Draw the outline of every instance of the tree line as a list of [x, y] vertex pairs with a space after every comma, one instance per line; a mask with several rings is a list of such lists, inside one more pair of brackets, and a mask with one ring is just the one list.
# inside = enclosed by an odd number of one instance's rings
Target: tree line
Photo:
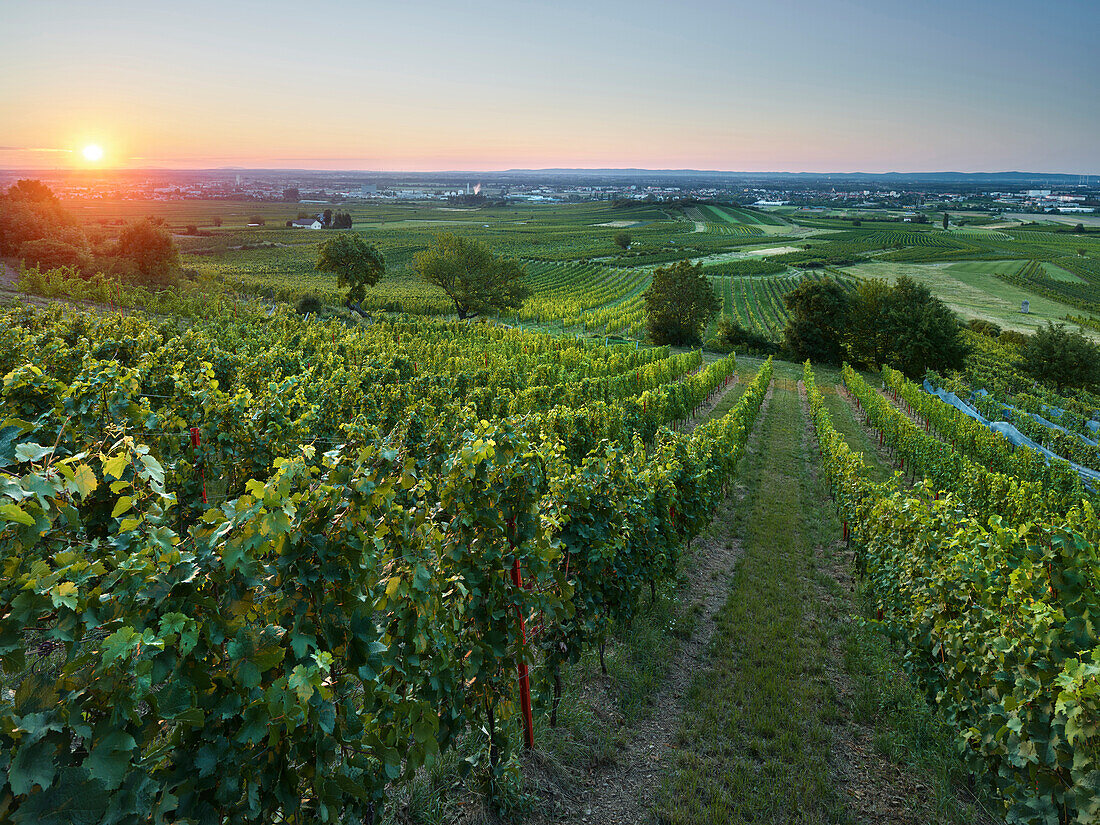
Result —
[[103, 227], [81, 227], [48, 187], [39, 180], [21, 179], [0, 196], [0, 255], [18, 257], [25, 265], [45, 270], [68, 267], [85, 276], [102, 273], [130, 283], [166, 284], [174, 278], [179, 266], [179, 251], [171, 233], [160, 220], [150, 218], [124, 225], [113, 239]]

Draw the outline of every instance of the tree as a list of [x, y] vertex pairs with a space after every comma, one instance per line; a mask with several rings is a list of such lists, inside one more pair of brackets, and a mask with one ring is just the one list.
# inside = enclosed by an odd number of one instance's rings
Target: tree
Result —
[[167, 280], [177, 267], [179, 262], [179, 253], [174, 240], [167, 229], [151, 220], [146, 220], [132, 223], [123, 228], [119, 235], [116, 247], [116, 254], [132, 262], [138, 273], [147, 280]]
[[1046, 327], [1040, 329], [1028, 339], [1022, 348], [1020, 368], [1034, 379], [1053, 386], [1059, 394], [1066, 387], [1078, 387], [1091, 388], [1100, 383], [1100, 348], [1079, 333], [1067, 330], [1064, 324], [1055, 325], [1048, 321]]
[[1085, 234], [1085, 229], [1083, 223], [1079, 223], [1074, 227], [1073, 232], [1077, 234]]
[[58, 201], [56, 196], [48, 186], [41, 181], [34, 179], [21, 179], [10, 187], [8, 194], [11, 198], [41, 203], [56, 205]]
[[962, 367], [967, 354], [967, 346], [962, 337], [958, 317], [941, 301], [932, 295], [929, 288], [905, 275], [897, 280], [882, 309], [881, 328], [890, 343], [884, 362], [901, 371], [912, 379], [919, 379], [930, 368], [941, 372]]
[[221, 227], [223, 222], [222, 218], [216, 215], [212, 220], [213, 226], [217, 227]]
[[850, 356], [855, 360], [877, 367], [885, 362], [891, 346], [890, 335], [883, 325], [882, 320], [892, 289], [884, 279], [874, 278], [860, 282], [851, 296], [845, 343]]
[[697, 345], [707, 324], [716, 316], [721, 306], [721, 302], [700, 264], [693, 265], [687, 261], [680, 261], [669, 266], [656, 269], [653, 273], [651, 285], [644, 294], [647, 316], [647, 330], [652, 341], [657, 344], [686, 345]]
[[254, 224], [260, 226], [265, 226], [265, 220], [262, 216], [254, 215], [249, 220], [249, 224]]
[[288, 202], [297, 203], [300, 199], [300, 193], [298, 188], [294, 187], [290, 187], [283, 190], [283, 201]]
[[333, 211], [330, 209], [324, 209], [322, 216], [322, 222], [325, 227], [329, 227], [332, 226], [333, 215]]
[[949, 216], [945, 211], [942, 216], [942, 227], [944, 230], [948, 230], [949, 220]]
[[376, 285], [385, 273], [385, 261], [382, 254], [373, 243], [366, 242], [361, 236], [351, 233], [342, 233], [328, 238], [320, 247], [316, 264], [317, 271], [336, 273], [338, 287], [348, 287], [344, 305], [366, 318], [360, 305], [365, 296], [367, 287]]
[[631, 235], [624, 231], [616, 232], [613, 238], [613, 242], [618, 246], [625, 251], [630, 247], [632, 240]]
[[514, 261], [495, 255], [484, 244], [447, 232], [436, 235], [432, 246], [417, 253], [413, 260], [413, 268], [424, 280], [439, 287], [451, 300], [460, 319], [476, 316], [490, 309], [518, 309], [529, 294], [529, 290], [522, 282], [526, 274], [525, 268]]
[[794, 355], [797, 360], [809, 360], [830, 363], [839, 363], [844, 357], [843, 341], [848, 327], [850, 307], [849, 296], [842, 286], [830, 278], [825, 278], [820, 281], [805, 280], [796, 289], [784, 296], [784, 302], [789, 311], [787, 322], [784, 332], [784, 344]]

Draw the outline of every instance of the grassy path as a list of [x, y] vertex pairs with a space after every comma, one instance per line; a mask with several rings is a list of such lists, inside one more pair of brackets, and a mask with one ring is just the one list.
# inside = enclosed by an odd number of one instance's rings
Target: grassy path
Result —
[[[741, 464], [739, 484], [745, 498], [726, 507], [731, 541], [741, 548], [741, 557], [729, 583], [728, 599], [717, 615], [705, 667], [696, 672], [685, 694], [672, 757], [656, 804], [660, 823], [922, 823], [991, 821], [978, 805], [960, 801], [958, 787], [967, 777], [952, 750], [951, 737], [901, 671], [897, 657], [879, 632], [854, 620], [861, 610], [861, 598], [846, 553], [836, 538], [840, 527], [817, 478], [816, 445], [798, 389], [780, 378], [767, 412], [758, 424], [760, 439]], [[830, 405], [857, 449], [872, 447], [844, 399], [838, 396]], [[889, 474], [880, 463], [874, 472]]]
[[748, 495], [730, 514], [734, 531], [741, 541], [743, 557], [732, 579], [728, 601], [718, 616], [709, 668], [698, 674], [689, 689], [680, 723], [674, 770], [661, 791], [661, 818], [674, 823], [719, 822], [845, 822], [845, 803], [830, 781], [828, 758], [830, 750], [829, 725], [835, 715], [833, 690], [824, 674], [827, 637], [804, 613], [811, 594], [814, 537], [821, 525], [817, 508], [807, 508], [806, 443], [797, 393], [778, 389], [761, 425], [762, 448], [747, 456], [741, 475]]
[[[969, 778], [954, 751], [951, 734], [902, 671], [899, 657], [879, 630], [858, 620], [869, 611], [840, 535], [840, 524], [819, 478], [817, 449], [795, 365], [778, 364], [772, 387], [751, 435], [733, 487], [708, 528], [687, 553], [676, 581], [608, 646], [608, 676], [602, 678], [594, 661], [584, 660], [567, 679], [562, 729], [541, 732], [544, 748], [528, 766], [528, 787], [541, 801], [523, 820], [526, 825], [670, 825], [682, 823], [950, 823], [993, 822], [965, 788]], [[838, 427], [855, 449], [863, 450], [876, 477], [893, 475], [846, 398], [836, 391], [836, 374], [818, 377]], [[736, 402], [750, 376], [745, 371], [699, 419], [723, 415]]]

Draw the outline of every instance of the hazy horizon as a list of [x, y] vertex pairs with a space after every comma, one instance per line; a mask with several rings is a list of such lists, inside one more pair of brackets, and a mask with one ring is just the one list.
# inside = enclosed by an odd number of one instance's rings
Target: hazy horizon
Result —
[[[462, 6], [430, 0], [412, 6], [329, 2], [307, 7], [282, 1], [256, 6], [200, 0], [184, 6], [153, 7], [128, 0], [100, 6], [63, 0], [12, 7], [7, 13], [0, 106], [9, 115], [0, 127], [0, 168], [13, 169], [109, 168], [178, 170], [223, 168], [426, 173], [562, 168], [726, 171], [753, 174], [807, 172], [818, 174], [1020, 170], [1042, 174], [1100, 174], [1100, 73], [1091, 65], [1100, 7], [1082, 0], [1062, 0], [1037, 7], [1022, 0], [926, 3], [786, 0], [771, 3], [707, 2], [688, 8], [613, 0], [595, 4], [570, 0], [549, 6], [483, 0]], [[81, 154], [89, 146], [103, 147], [103, 160], [88, 162]]]

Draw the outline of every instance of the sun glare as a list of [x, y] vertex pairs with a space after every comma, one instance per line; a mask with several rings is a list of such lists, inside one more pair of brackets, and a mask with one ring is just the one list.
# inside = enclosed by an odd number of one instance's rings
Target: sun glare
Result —
[[101, 146], [94, 144], [89, 144], [83, 148], [82, 152], [85, 159], [91, 162], [97, 162], [101, 160], [104, 154]]

